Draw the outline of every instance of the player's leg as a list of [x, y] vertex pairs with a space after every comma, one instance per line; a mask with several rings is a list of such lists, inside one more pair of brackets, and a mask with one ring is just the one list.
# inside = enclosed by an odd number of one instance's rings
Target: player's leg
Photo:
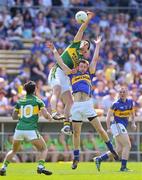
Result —
[[123, 147], [121, 143], [121, 141], [119, 141], [119, 138], [115, 137], [115, 139], [116, 151], [120, 158], [121, 156], [122, 158], [122, 153]]
[[116, 140], [120, 142], [122, 147], [122, 151], [121, 162], [121, 166], [120, 171], [128, 171], [129, 169], [127, 167], [127, 162], [128, 160], [131, 147], [131, 144], [128, 134], [120, 134], [120, 135], [116, 137]]
[[46, 170], [44, 165], [47, 154], [47, 150], [48, 151], [46, 147], [46, 144], [43, 138], [42, 137], [41, 135], [39, 138], [40, 139], [36, 139], [31, 141], [32, 143], [37, 149], [40, 153], [39, 156], [38, 164], [37, 173], [41, 174], [42, 173], [46, 175], [50, 175], [53, 173], [51, 172], [47, 170]]
[[[95, 161], [97, 169], [98, 169], [99, 172], [100, 170], [101, 162], [113, 157], [112, 153], [109, 151], [99, 156], [93, 158], [94, 162]], [[119, 156], [120, 158], [122, 154], [122, 146], [118, 139], [115, 138], [116, 151]], [[113, 135], [115, 136], [117, 134], [114, 133]]]
[[2, 167], [0, 170], [0, 174], [1, 176], [5, 176], [6, 174], [6, 172], [8, 165], [19, 149], [20, 147], [20, 142], [22, 141], [16, 140], [13, 141], [13, 146], [12, 150], [7, 153], [4, 160]]
[[54, 120], [60, 120], [64, 119], [64, 116], [58, 113], [57, 110], [57, 104], [60, 97], [62, 91], [61, 78], [62, 75], [60, 71], [62, 70], [58, 67], [53, 67], [50, 71], [48, 78], [48, 82], [49, 84], [52, 88], [53, 89], [52, 94], [50, 101], [51, 104], [52, 116]]
[[73, 144], [74, 148], [73, 155], [74, 156], [73, 160], [72, 169], [76, 169], [77, 167], [78, 161], [79, 163], [80, 151], [80, 136], [81, 132], [82, 122], [80, 121], [81, 122], [75, 121], [72, 122], [73, 134]]
[[52, 113], [52, 116], [54, 120], [62, 120], [66, 118], [62, 115], [58, 113], [56, 109], [57, 109], [57, 104], [61, 94], [61, 86], [60, 85], [56, 85], [53, 87], [52, 94], [50, 101]]
[[70, 125], [71, 127], [70, 119], [70, 115], [71, 117], [70, 112], [73, 102], [73, 100], [72, 95], [70, 90], [63, 92], [62, 96], [62, 100], [65, 106], [64, 109], [64, 113], [65, 117], [64, 126], [61, 130], [62, 132], [68, 135], [71, 135], [72, 133], [72, 131]]
[[112, 153], [115, 160], [118, 160], [119, 158], [116, 152], [113, 147], [112, 143], [111, 143], [109, 138], [106, 132], [102, 126], [100, 122], [97, 117], [96, 117], [87, 118], [90, 120], [90, 122], [92, 125], [96, 130], [99, 134], [106, 144], [111, 153]]

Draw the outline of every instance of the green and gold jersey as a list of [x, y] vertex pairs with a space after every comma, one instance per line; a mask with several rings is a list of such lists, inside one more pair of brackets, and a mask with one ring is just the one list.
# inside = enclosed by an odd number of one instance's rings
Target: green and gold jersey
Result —
[[79, 59], [83, 57], [82, 56], [79, 52], [80, 48], [80, 45], [81, 41], [77, 41], [79, 42], [72, 42], [65, 50], [62, 54], [61, 56], [63, 60], [64, 64], [65, 64], [71, 69], [75, 68], [77, 67], [79, 63]]
[[42, 100], [41, 100], [37, 97], [33, 95], [26, 95], [25, 98], [19, 100], [16, 105], [15, 108], [16, 112], [17, 111], [19, 115], [19, 121], [16, 127], [17, 130], [36, 130], [37, 128], [37, 124], [39, 116], [39, 113], [40, 109], [44, 107], [45, 106]]

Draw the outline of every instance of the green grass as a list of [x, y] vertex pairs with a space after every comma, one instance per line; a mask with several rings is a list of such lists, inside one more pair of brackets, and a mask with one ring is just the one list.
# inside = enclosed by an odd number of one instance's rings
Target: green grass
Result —
[[110, 162], [106, 163], [102, 163], [101, 169], [101, 173], [96, 170], [95, 163], [79, 163], [78, 167], [76, 170], [72, 170], [71, 167], [71, 163], [69, 162], [61, 162], [57, 163], [46, 163], [46, 168], [52, 171], [54, 175], [48, 176], [36, 174], [37, 163], [10, 163], [7, 172], [7, 176], [1, 177], [0, 176], [0, 180], [2, 179], [7, 180], [43, 180], [47, 179], [52, 180], [142, 180], [142, 163], [130, 163], [129, 162], [128, 167], [134, 171], [132, 172], [119, 172], [120, 164], [121, 163]]

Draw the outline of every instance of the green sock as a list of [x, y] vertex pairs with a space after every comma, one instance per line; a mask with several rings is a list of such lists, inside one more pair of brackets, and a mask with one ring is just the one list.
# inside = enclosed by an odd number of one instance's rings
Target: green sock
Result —
[[42, 169], [43, 167], [44, 169], [44, 165], [45, 161], [43, 160], [39, 160], [38, 163], [38, 168]]
[[3, 163], [2, 168], [6, 170], [6, 168], [7, 168], [9, 163], [11, 163], [7, 160], [6, 159]]

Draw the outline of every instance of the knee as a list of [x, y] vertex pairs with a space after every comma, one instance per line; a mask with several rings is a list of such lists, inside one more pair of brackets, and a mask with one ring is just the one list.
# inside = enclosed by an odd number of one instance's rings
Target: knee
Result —
[[43, 143], [43, 144], [36, 146], [36, 147], [38, 151], [43, 152], [47, 150], [48, 150], [46, 146], [47, 145]]
[[104, 130], [103, 127], [99, 127], [96, 129], [97, 131], [98, 132], [101, 134], [104, 134]]
[[80, 136], [80, 132], [78, 130], [74, 129], [73, 132], [73, 136], [75, 137], [79, 137]]
[[117, 153], [118, 153], [119, 157], [121, 157], [122, 151], [122, 149], [116, 149]]
[[130, 151], [131, 148], [131, 143], [128, 143], [128, 147]]
[[73, 104], [73, 99], [71, 98], [70, 100], [70, 98], [65, 102], [66, 104], [66, 106], [71, 107]]
[[57, 96], [60, 96], [61, 92], [61, 87], [59, 86], [55, 86], [53, 89], [53, 94]]
[[18, 150], [17, 149], [13, 149], [12, 152], [12, 154], [16, 154]]
[[48, 151], [46, 147], [44, 145], [42, 148], [41, 146], [38, 150], [41, 152]]
[[132, 143], [129, 142], [125, 143], [125, 148], [128, 150], [132, 149], [131, 148], [131, 144]]

